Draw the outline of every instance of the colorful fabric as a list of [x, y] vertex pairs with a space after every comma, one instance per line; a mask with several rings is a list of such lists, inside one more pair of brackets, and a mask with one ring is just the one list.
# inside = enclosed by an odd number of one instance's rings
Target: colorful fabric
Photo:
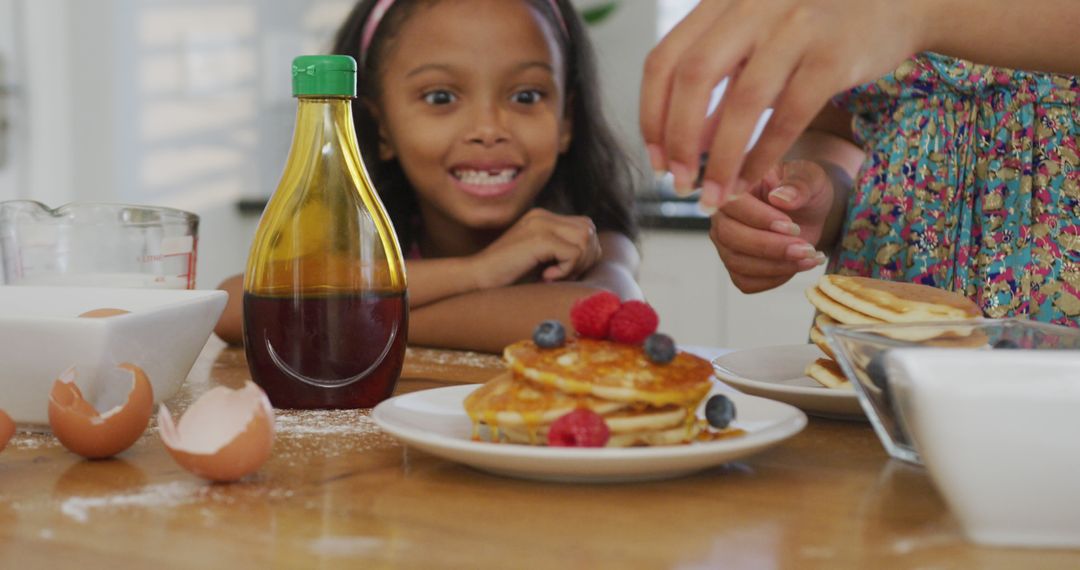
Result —
[[1080, 156], [1077, 146], [1080, 87], [1077, 77], [1023, 72], [985, 66], [935, 54], [920, 54], [880, 80], [856, 88], [838, 97], [835, 102], [853, 113], [856, 140], [868, 155], [853, 189], [846, 223], [830, 267], [832, 272], [927, 284], [964, 293], [977, 302], [988, 317], [1028, 315], [1033, 319], [1076, 326], [1080, 323]]

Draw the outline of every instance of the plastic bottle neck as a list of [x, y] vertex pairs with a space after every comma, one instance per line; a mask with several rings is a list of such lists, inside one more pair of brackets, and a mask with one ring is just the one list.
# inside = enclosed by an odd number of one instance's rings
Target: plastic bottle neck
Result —
[[298, 97], [297, 114], [289, 160], [294, 159], [297, 152], [306, 153], [312, 144], [321, 146], [326, 143], [341, 146], [345, 155], [354, 155], [356, 147], [356, 137], [352, 116], [351, 99], [342, 97], [322, 97], [305, 96]]

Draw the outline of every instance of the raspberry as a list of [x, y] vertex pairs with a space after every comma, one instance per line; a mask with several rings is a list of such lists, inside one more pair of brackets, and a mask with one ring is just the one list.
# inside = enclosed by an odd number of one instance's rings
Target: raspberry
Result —
[[611, 318], [610, 322], [609, 337], [614, 341], [627, 344], [641, 344], [646, 338], [657, 330], [659, 319], [655, 311], [645, 302], [633, 300], [625, 302]]
[[542, 348], [557, 348], [563, 346], [565, 342], [565, 330], [562, 324], [556, 320], [546, 320], [541, 323], [534, 329], [533, 338], [534, 343]]
[[666, 364], [672, 361], [676, 355], [676, 348], [673, 339], [668, 335], [661, 333], [653, 333], [645, 340], [644, 347], [644, 351], [648, 359], [654, 363], [659, 364]]
[[608, 291], [602, 291], [578, 300], [573, 305], [570, 312], [571, 321], [573, 326], [580, 336], [589, 338], [602, 339], [608, 336], [610, 318], [620, 308], [621, 302], [618, 296]]
[[589, 409], [579, 408], [560, 417], [550, 426], [547, 437], [548, 445], [554, 447], [601, 447], [605, 446], [610, 436], [610, 431], [603, 418]]

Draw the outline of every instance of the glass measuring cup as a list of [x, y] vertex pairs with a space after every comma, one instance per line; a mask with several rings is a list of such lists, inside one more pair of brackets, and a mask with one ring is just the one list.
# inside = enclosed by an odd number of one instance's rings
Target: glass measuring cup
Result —
[[173, 208], [104, 203], [72, 203], [53, 209], [32, 200], [0, 201], [0, 251], [3, 285], [26, 285], [159, 288], [191, 289], [195, 287], [198, 215]]

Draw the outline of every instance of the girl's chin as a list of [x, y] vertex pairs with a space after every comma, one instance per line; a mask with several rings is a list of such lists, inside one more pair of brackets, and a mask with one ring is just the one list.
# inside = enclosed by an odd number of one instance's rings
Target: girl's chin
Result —
[[511, 226], [523, 215], [525, 210], [518, 208], [473, 208], [466, 212], [464, 218], [460, 218], [461, 223], [474, 230], [482, 231], [497, 230], [502, 230]]

